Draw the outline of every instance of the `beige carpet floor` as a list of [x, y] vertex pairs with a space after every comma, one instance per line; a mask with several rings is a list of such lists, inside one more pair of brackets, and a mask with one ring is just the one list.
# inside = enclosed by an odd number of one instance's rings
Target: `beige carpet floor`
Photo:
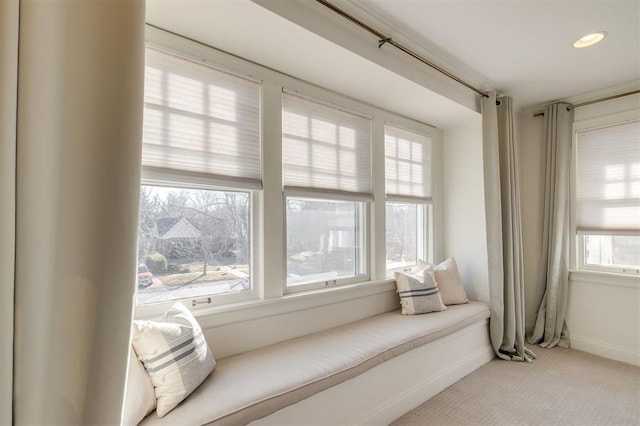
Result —
[[546, 349], [536, 347], [532, 349], [538, 357], [533, 363], [509, 362], [495, 359], [462, 379], [394, 422], [394, 426], [407, 425], [640, 425], [640, 368], [571, 349], [556, 348]]

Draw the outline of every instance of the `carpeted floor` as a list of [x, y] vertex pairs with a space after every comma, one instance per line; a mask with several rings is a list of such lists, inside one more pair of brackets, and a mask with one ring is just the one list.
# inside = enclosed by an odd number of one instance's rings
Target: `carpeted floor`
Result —
[[420, 406], [401, 417], [392, 424], [396, 426], [405, 425], [640, 425], [640, 368], [571, 349], [531, 347], [538, 357], [533, 363], [509, 362], [495, 359], [448, 388]]

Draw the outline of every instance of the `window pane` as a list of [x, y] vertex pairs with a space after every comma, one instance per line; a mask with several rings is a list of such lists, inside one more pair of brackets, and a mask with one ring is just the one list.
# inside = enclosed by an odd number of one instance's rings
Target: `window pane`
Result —
[[137, 304], [145, 304], [177, 299], [242, 291], [250, 288], [250, 194], [246, 192], [237, 192], [174, 188], [153, 186], [141, 186], [138, 234], [138, 281]]
[[364, 220], [364, 205], [360, 202], [331, 201], [287, 198], [287, 286], [293, 286], [306, 283], [328, 281], [356, 276], [363, 273], [363, 253], [362, 232]]
[[621, 269], [640, 269], [640, 236], [599, 235], [584, 235], [584, 257], [586, 265], [610, 267]]
[[421, 254], [421, 247], [425, 237], [420, 235], [424, 229], [423, 210], [425, 205], [408, 203], [386, 203], [386, 259], [387, 269], [415, 266]]

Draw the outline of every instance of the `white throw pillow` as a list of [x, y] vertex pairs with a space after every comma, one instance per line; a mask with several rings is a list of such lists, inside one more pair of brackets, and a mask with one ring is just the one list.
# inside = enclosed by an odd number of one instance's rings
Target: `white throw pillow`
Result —
[[438, 265], [434, 266], [433, 267], [434, 276], [441, 294], [442, 299], [445, 305], [463, 304], [469, 302], [454, 258], [450, 257]]
[[157, 403], [156, 413], [159, 417], [163, 417], [196, 389], [215, 367], [216, 363], [202, 333], [200, 326], [189, 310], [178, 301], [167, 311], [159, 322], [153, 321], [134, 321], [132, 342], [138, 356], [142, 362], [154, 386]]
[[402, 272], [394, 272], [397, 289], [400, 299], [403, 315], [408, 315], [421, 314], [446, 310], [446, 306], [443, 303], [435, 280], [432, 272], [427, 267], [414, 275]]
[[130, 357], [126, 389], [126, 394], [124, 406], [123, 421], [123, 426], [132, 426], [136, 425], [156, 408], [156, 398], [153, 385], [144, 367], [137, 357], [133, 347], [130, 350]]

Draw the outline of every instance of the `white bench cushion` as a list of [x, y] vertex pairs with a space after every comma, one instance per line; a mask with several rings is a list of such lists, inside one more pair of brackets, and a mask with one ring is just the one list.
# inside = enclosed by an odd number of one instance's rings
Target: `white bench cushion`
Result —
[[304, 336], [219, 360], [216, 369], [190, 397], [164, 417], [159, 419], [154, 412], [143, 421], [141, 425], [161, 425], [246, 424], [330, 387], [356, 376], [393, 357], [447, 335], [489, 317], [489, 305], [479, 302], [472, 302], [468, 304], [451, 306], [448, 310], [423, 315], [403, 316], [397, 310], [317, 333]]

